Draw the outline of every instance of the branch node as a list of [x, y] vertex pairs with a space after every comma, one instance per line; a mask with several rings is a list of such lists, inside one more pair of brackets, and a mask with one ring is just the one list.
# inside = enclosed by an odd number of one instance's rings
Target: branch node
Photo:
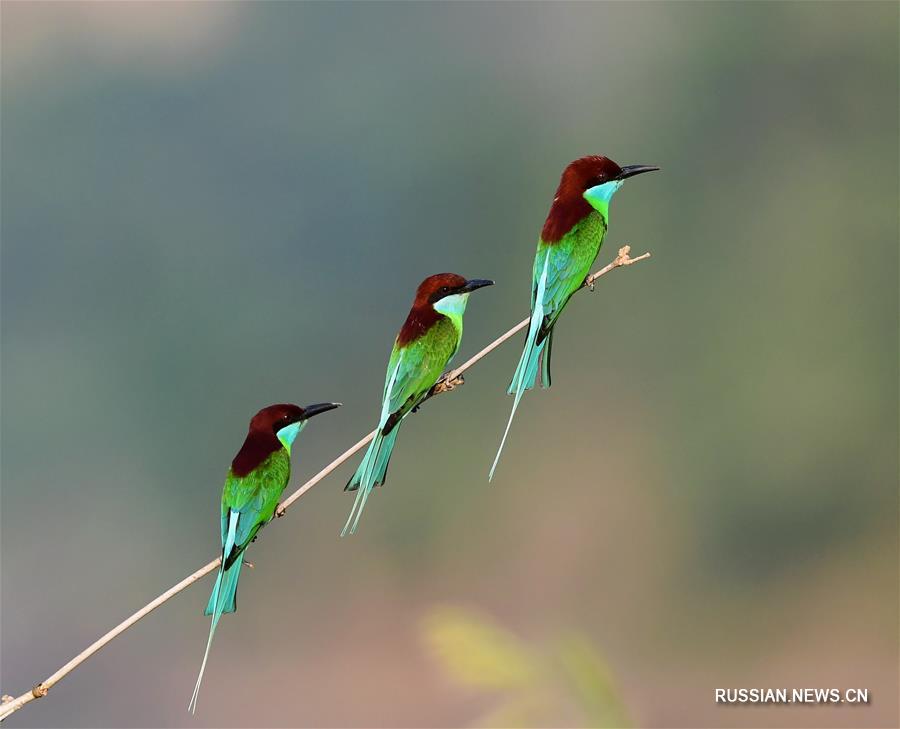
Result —
[[35, 699], [39, 699], [47, 695], [49, 689], [45, 687], [42, 683], [37, 683], [32, 687], [31, 692]]
[[14, 697], [10, 695], [4, 694], [0, 699], [0, 704], [4, 704], [14, 700]]

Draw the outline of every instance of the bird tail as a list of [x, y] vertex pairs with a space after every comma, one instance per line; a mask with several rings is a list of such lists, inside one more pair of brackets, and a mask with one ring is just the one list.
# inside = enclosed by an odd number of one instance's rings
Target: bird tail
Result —
[[356, 472], [344, 489], [348, 491], [357, 491], [356, 498], [347, 521], [342, 531], [341, 537], [355, 532], [368, 497], [374, 487], [384, 483], [388, 466], [397, 435], [399, 431], [399, 422], [392, 429], [386, 434], [379, 430], [376, 434]]
[[240, 556], [225, 570], [220, 567], [215, 584], [204, 614], [212, 616], [208, 640], [197, 680], [189, 706], [189, 712], [195, 713], [199, 691], [203, 677], [212, 641], [221, 615], [226, 612], [234, 612], [236, 608], [236, 591], [243, 560]]
[[217, 603], [220, 605], [219, 614], [236, 612], [236, 591], [242, 563], [242, 559], [239, 555], [224, 573], [220, 568], [214, 588], [204, 612], [206, 616], [215, 615]]
[[544, 318], [543, 308], [540, 303], [536, 303], [523, 352], [507, 392], [514, 396], [513, 406], [498, 450], [489, 473], [489, 481], [492, 481], [514, 417], [525, 390], [531, 389], [540, 383], [545, 388], [550, 386], [550, 356], [552, 344], [552, 329], [541, 337]]
[[551, 384], [550, 367], [553, 333], [552, 327], [548, 333], [539, 343], [528, 339], [518, 366], [507, 390], [507, 394], [514, 395], [520, 390], [526, 391], [539, 386], [544, 389], [549, 388]]

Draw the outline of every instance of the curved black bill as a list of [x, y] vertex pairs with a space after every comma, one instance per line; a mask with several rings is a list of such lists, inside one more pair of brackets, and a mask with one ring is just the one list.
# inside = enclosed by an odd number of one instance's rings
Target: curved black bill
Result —
[[644, 165], [631, 165], [622, 167], [620, 174], [615, 178], [618, 180], [623, 180], [633, 176], [653, 171], [658, 171], [660, 168], [656, 166]]
[[467, 293], [483, 287], [489, 286], [494, 284], [494, 280], [480, 279], [472, 279], [467, 281], [465, 285], [460, 290], [461, 293]]
[[303, 419], [308, 419], [314, 416], [333, 409], [340, 407], [342, 403], [332, 403], [321, 403], [309, 405], [303, 408]]

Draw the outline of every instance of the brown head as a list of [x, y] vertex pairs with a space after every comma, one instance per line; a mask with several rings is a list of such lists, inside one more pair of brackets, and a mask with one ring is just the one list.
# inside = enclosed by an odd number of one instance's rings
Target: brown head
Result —
[[263, 462], [267, 457], [280, 448], [285, 447], [289, 451], [294, 439], [309, 418], [340, 406], [340, 403], [320, 403], [302, 407], [292, 404], [282, 404], [271, 405], [259, 411], [251, 420], [247, 436], [244, 443], [232, 462], [232, 472], [239, 477], [245, 476]]
[[466, 295], [480, 288], [491, 285], [494, 281], [483, 279], [467, 279], [457, 274], [449, 273], [442, 273], [429, 276], [418, 286], [413, 304], [406, 321], [398, 334], [397, 345], [403, 346], [423, 335], [435, 322], [445, 315], [443, 310], [460, 300], [464, 308]]
[[541, 239], [546, 243], [555, 243], [562, 239], [569, 230], [593, 210], [602, 207], [604, 201], [607, 205], [610, 198], [626, 178], [646, 172], [658, 170], [656, 166], [634, 165], [622, 167], [607, 157], [601, 156], [585, 156], [573, 161], [564, 169], [550, 210], [541, 233]]

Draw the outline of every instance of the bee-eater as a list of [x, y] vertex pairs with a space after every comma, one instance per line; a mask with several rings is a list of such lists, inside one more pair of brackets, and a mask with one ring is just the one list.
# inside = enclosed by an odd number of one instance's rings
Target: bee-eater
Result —
[[344, 489], [357, 492], [355, 501], [341, 536], [355, 531], [372, 488], [383, 484], [394, 445], [402, 420], [423, 401], [459, 348], [463, 329], [463, 318], [469, 294], [476, 289], [491, 285], [494, 281], [479, 279], [468, 280], [456, 274], [445, 273], [429, 276], [418, 287], [412, 307], [395, 340], [388, 364], [377, 432], [357, 470]]
[[340, 403], [319, 403], [302, 408], [292, 404], [275, 404], [262, 409], [251, 420], [246, 439], [235, 457], [227, 474], [222, 497], [221, 516], [221, 534], [222, 544], [221, 563], [211, 596], [203, 614], [212, 616], [208, 640], [199, 674], [189, 707], [190, 712], [195, 712], [198, 694], [214, 634], [221, 614], [236, 611], [236, 592], [240, 571], [243, 563], [242, 554], [262, 526], [273, 518], [281, 495], [288, 483], [290, 475], [290, 456], [292, 443], [311, 417], [338, 407]]
[[488, 476], [492, 479], [516, 411], [524, 391], [539, 383], [545, 388], [550, 386], [550, 359], [554, 325], [572, 295], [582, 286], [601, 247], [609, 223], [609, 203], [626, 178], [660, 169], [654, 166], [636, 165], [621, 167], [605, 156], [586, 156], [573, 161], [565, 168], [538, 241], [533, 267], [531, 299], [531, 320], [524, 348], [507, 393], [515, 396], [512, 410], [499, 448]]

